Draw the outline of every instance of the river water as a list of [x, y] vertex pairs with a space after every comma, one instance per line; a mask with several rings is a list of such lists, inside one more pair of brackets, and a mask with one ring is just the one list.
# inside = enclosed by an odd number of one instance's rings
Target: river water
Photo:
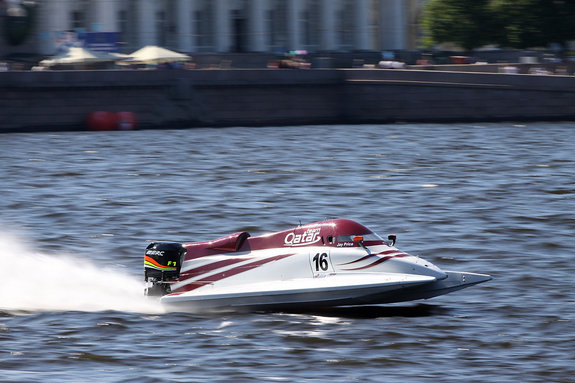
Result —
[[[112, 132], [78, 132], [0, 135], [0, 382], [384, 382], [575, 382], [575, 123], [504, 124], [435, 124], [275, 127]], [[418, 255], [446, 269], [492, 274], [493, 281], [427, 301], [316, 312], [197, 315], [163, 312], [160, 306], [143, 298], [143, 250], [150, 240], [195, 241], [246, 230], [255, 235], [333, 217], [353, 218], [381, 234], [397, 233], [399, 249]]]

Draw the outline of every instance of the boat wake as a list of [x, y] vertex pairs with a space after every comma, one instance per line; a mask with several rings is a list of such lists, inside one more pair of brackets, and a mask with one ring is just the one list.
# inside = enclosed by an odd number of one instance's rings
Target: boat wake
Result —
[[49, 255], [35, 252], [27, 248], [23, 241], [13, 235], [0, 235], [0, 263], [3, 274], [0, 280], [0, 311], [10, 313], [53, 311], [105, 311], [109, 310], [131, 312], [158, 314], [163, 312], [160, 303], [146, 298], [143, 294], [144, 285], [134, 278], [117, 270], [98, 267], [89, 261], [66, 255]]

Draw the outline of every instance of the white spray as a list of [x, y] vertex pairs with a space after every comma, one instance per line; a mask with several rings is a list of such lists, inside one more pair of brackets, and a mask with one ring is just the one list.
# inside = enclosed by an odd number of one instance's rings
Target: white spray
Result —
[[146, 298], [143, 294], [143, 283], [130, 276], [109, 268], [98, 267], [89, 261], [65, 255], [49, 255], [31, 251], [15, 235], [0, 235], [0, 311], [18, 312], [55, 311], [101, 311], [110, 310], [147, 313], [162, 313], [163, 311], [158, 301]]

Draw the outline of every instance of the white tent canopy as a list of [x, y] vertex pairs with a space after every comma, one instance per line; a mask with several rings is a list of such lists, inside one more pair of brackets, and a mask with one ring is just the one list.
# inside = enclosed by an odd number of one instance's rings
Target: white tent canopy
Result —
[[187, 55], [169, 50], [161, 47], [155, 46], [146, 46], [128, 55], [131, 62], [144, 63], [163, 63], [172, 62], [187, 61], [191, 60], [191, 57]]
[[64, 65], [83, 64], [92, 63], [113, 62], [118, 60], [118, 57], [102, 52], [96, 52], [80, 47], [70, 47], [67, 52], [56, 55], [49, 59], [43, 60], [39, 64], [43, 66]]

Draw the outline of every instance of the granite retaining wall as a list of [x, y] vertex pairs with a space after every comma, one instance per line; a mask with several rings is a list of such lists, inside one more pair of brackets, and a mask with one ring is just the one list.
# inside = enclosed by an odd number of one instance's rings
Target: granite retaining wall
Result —
[[85, 129], [85, 118], [91, 112], [100, 110], [112, 112], [128, 111], [137, 114], [139, 128], [160, 128], [204, 126], [379, 123], [420, 121], [432, 122], [528, 120], [575, 120], [575, 76], [548, 76], [406, 70], [356, 69], [322, 70], [249, 70], [166, 70], [162, 71], [130, 70], [20, 72], [0, 72], [0, 132], [72, 130]]

